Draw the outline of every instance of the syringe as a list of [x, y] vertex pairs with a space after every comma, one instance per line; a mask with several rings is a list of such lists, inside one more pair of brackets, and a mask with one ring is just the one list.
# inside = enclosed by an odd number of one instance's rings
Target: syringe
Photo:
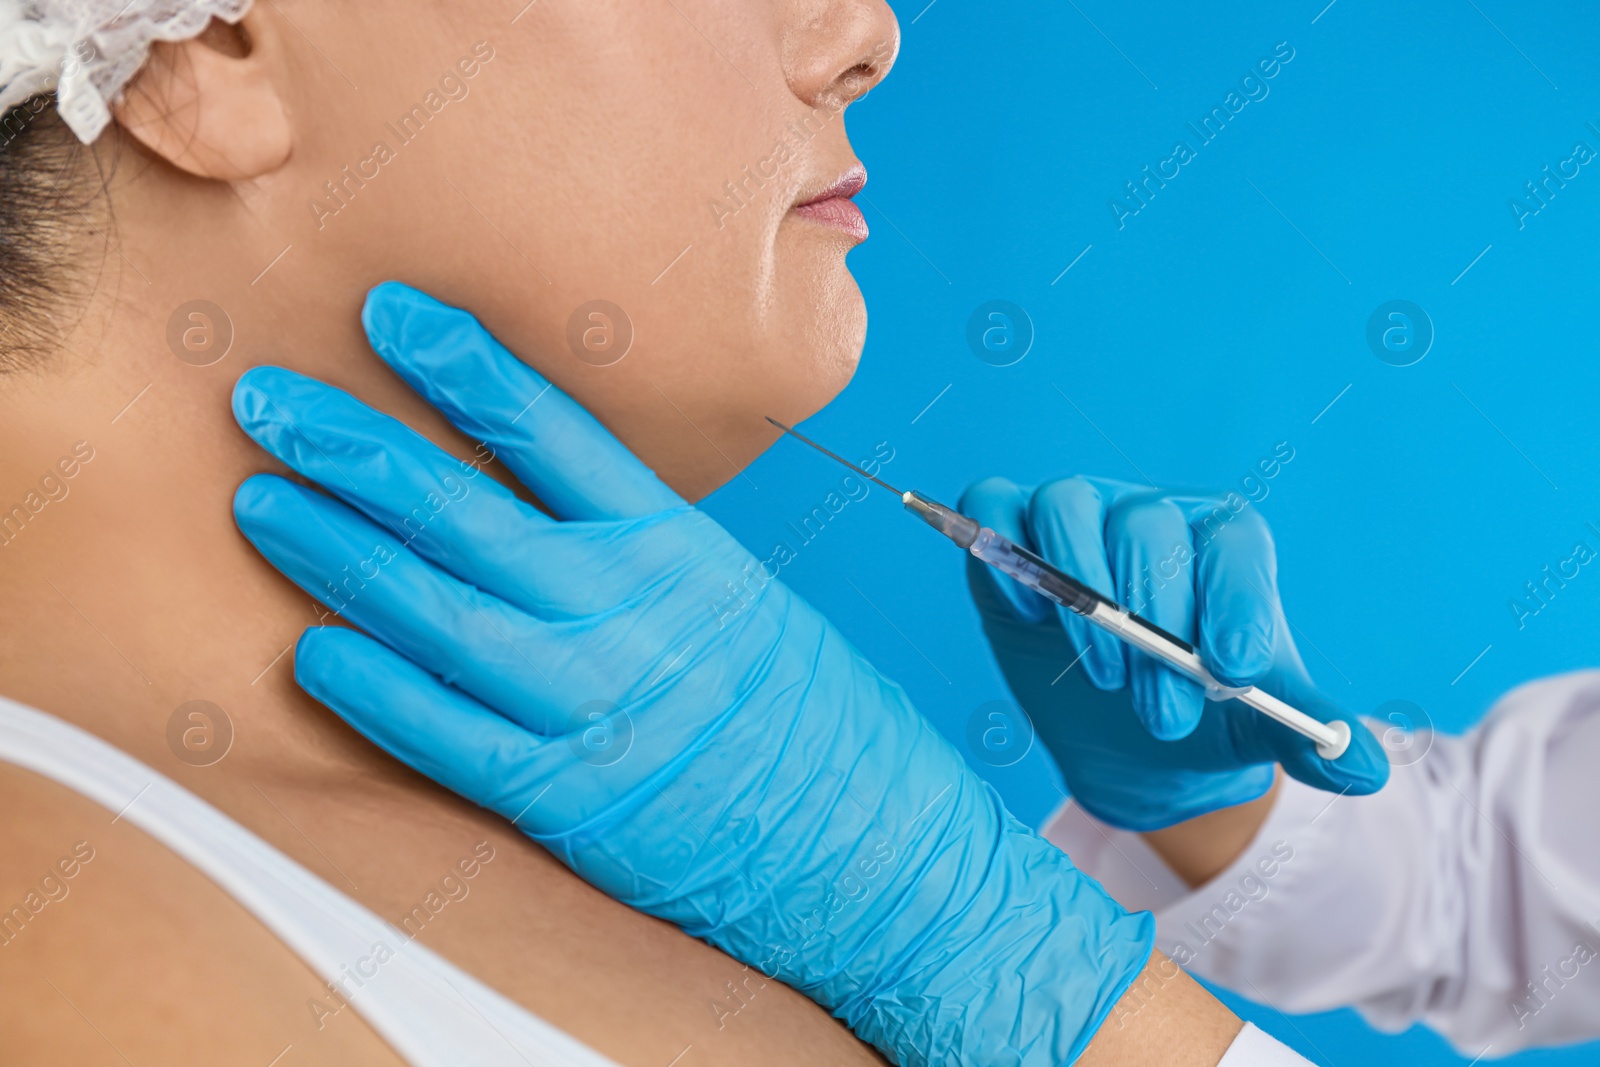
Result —
[[1344, 721], [1322, 722], [1256, 687], [1236, 688], [1223, 685], [1204, 666], [1192, 645], [1127, 609], [1045, 561], [1041, 557], [970, 518], [915, 491], [901, 491], [769, 416], [768, 422], [900, 497], [904, 506], [957, 545], [1036, 592], [1152, 656], [1204, 687], [1208, 700], [1236, 700], [1268, 716], [1313, 741], [1321, 758], [1335, 760], [1347, 750], [1351, 739], [1350, 727]]

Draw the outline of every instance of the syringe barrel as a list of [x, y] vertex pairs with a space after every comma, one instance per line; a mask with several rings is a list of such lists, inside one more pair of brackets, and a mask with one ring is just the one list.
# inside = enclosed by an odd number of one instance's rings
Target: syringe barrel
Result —
[[[1223, 685], [1206, 668], [1191, 644], [1134, 614], [1062, 572], [1033, 553], [985, 527], [980, 527], [966, 546], [972, 554], [1031, 589], [1086, 618], [1091, 623], [1123, 639], [1204, 687], [1208, 700], [1237, 699], [1314, 741], [1322, 758], [1337, 759], [1347, 748], [1351, 737], [1348, 726], [1340, 722], [1323, 723], [1256, 687], [1236, 688]], [[926, 521], [944, 531], [940, 523], [908, 502], [907, 506], [923, 514]], [[956, 514], [941, 505], [919, 498], [946, 514]]]
[[1098, 600], [1078, 582], [1064, 575], [1031, 553], [984, 526], [978, 532], [968, 547], [972, 554], [1031, 589], [1081, 615], [1090, 616], [1095, 610]]

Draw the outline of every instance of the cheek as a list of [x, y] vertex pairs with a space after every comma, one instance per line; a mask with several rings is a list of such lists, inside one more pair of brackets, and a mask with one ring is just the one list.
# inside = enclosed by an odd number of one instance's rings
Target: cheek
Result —
[[[769, 32], [761, 33], [764, 4], [722, 5], [722, 17], [753, 24], [705, 26], [756, 86], [732, 73], [674, 7], [607, 1], [588, 5], [534, 5], [509, 35], [495, 30], [496, 55], [472, 81], [470, 97], [450, 105], [428, 131], [426, 152], [412, 148], [347, 215], [336, 220], [341, 235], [358, 235], [372, 273], [395, 273], [397, 259], [407, 260], [407, 278], [448, 302], [469, 306], [511, 346], [604, 420], [672, 485], [692, 497], [727, 479], [771, 442], [765, 414], [795, 422], [826, 404], [850, 380], [865, 336], [865, 308], [844, 262], [844, 242], [783, 218], [814, 167], [798, 159], [762, 181], [731, 218], [712, 207], [771, 154], [795, 107]], [[593, 367], [570, 349], [567, 325], [578, 308], [598, 299], [620, 306], [630, 319], [634, 338], [630, 352], [615, 366]], [[428, 226], [394, 226], [398, 211]], [[397, 73], [396, 94], [411, 83]]]
[[[702, 27], [731, 53], [728, 61], [718, 56], [675, 6], [605, 0], [581, 5], [539, 5], [529, 10], [483, 75], [462, 112], [478, 104], [451, 160], [453, 180], [467, 191], [482, 190], [484, 212], [555, 284], [580, 300], [602, 297], [626, 306], [647, 304], [661, 288], [681, 284], [685, 273], [732, 267], [748, 275], [769, 204], [793, 200], [783, 185], [792, 175], [765, 182], [746, 174], [769, 155], [792, 102], [771, 44], [753, 12], [732, 4]], [[730, 185], [752, 203], [730, 217], [713, 206], [728, 201]], [[746, 246], [743, 254], [728, 255], [728, 246]], [[737, 71], [748, 71], [752, 86]]]
[[536, 6], [523, 18], [541, 33], [509, 37], [461, 107], [462, 125], [442, 131], [453, 141], [430, 185], [448, 190], [447, 176], [492, 224], [462, 203], [453, 203], [452, 225], [439, 227], [440, 257], [460, 260], [463, 241], [471, 242], [489, 276], [477, 290], [517, 287], [526, 317], [540, 320], [543, 348], [559, 363], [567, 356], [566, 320], [581, 304], [602, 299], [621, 307], [632, 320], [637, 344], [627, 359], [648, 358], [664, 373], [677, 374], [681, 359], [724, 361], [741, 352], [742, 364], [721, 369], [734, 374], [764, 367], [772, 321], [794, 303], [798, 272], [774, 247], [775, 235], [806, 169], [797, 162], [764, 179], [750, 176], [771, 153], [794, 105], [775, 56], [762, 54], [763, 38], [748, 27], [728, 35], [747, 49], [734, 57], [755, 82], [754, 90], [718, 60], [706, 62], [703, 41], [670, 5], [642, 13], [629, 4], [602, 3], [568, 18], [558, 6]]

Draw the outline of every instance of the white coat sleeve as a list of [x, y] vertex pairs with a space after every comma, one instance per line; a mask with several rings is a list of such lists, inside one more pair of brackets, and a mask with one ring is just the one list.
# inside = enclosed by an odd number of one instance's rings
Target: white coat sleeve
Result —
[[1069, 803], [1044, 833], [1129, 908], [1148, 908], [1156, 913], [1159, 947], [1189, 971], [1286, 1012], [1311, 1012], [1352, 1005], [1380, 1029], [1399, 1031], [1418, 1021], [1441, 1033], [1468, 1057], [1600, 1038], [1600, 749], [1600, 670], [1535, 681], [1506, 695], [1479, 726], [1465, 736], [1419, 734], [1394, 749], [1391, 781], [1374, 797], [1336, 796], [1285, 779], [1274, 807], [1251, 844], [1216, 878], [1191, 892], [1163, 865], [1138, 836], [1103, 826]]
[[1310, 1062], [1248, 1022], [1232, 1043], [1216, 1067], [1311, 1067]]

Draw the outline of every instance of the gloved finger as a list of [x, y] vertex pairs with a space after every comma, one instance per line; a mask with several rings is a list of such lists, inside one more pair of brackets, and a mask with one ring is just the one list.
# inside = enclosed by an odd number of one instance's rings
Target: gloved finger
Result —
[[[1168, 498], [1132, 493], [1111, 505], [1106, 518], [1106, 547], [1119, 603], [1170, 633], [1193, 645], [1197, 623], [1195, 590], [1186, 564], [1193, 558], [1189, 527], [1183, 511]], [[1198, 725], [1205, 703], [1204, 689], [1154, 657], [1124, 645], [1134, 710], [1147, 730], [1158, 739], [1172, 740], [1186, 736]]]
[[[672, 781], [662, 770], [706, 759], [737, 761], [747, 770], [749, 749], [703, 751], [717, 724], [677, 707], [654, 706], [670, 687], [655, 689], [639, 704], [627, 706], [592, 699], [569, 710], [561, 736], [541, 736], [518, 725], [374, 639], [345, 627], [327, 626], [306, 630], [295, 649], [296, 683], [385, 751], [460, 795], [498, 813], [572, 864], [563, 836], [577, 828], [604, 837], [603, 817], [632, 807], [624, 802], [661, 790]], [[579, 872], [605, 888], [604, 875], [592, 869]], [[725, 719], [736, 713], [720, 708], [711, 720]], [[679, 860], [681, 851], [660, 846]], [[761, 712], [752, 708], [746, 717], [754, 720]]]
[[335, 388], [283, 368], [264, 366], [249, 369], [235, 385], [232, 404], [237, 423], [265, 450], [388, 529], [404, 544], [470, 583], [533, 611], [523, 588], [523, 576], [562, 571], [579, 562], [548, 558], [571, 540], [539, 537], [552, 520], [517, 497], [470, 462], [457, 460], [403, 424]]
[[339, 626], [308, 628], [294, 650], [296, 683], [389, 754], [460, 795], [515, 821], [547, 784], [552, 755], [559, 755], [560, 741], [546, 741], [510, 721], [367, 636]]
[[264, 366], [245, 372], [234, 389], [233, 409], [240, 426], [268, 452], [390, 530], [397, 540], [464, 581], [538, 617], [549, 619], [595, 614], [613, 608], [676, 560], [663, 558], [663, 545], [632, 539], [626, 552], [617, 553], [614, 542], [629, 535], [628, 524], [620, 520], [609, 538], [594, 538], [592, 530], [555, 522], [469, 462], [456, 460], [408, 427], [338, 389], [283, 368]]
[[[958, 511], [1023, 546], [1033, 548], [1026, 527], [1026, 513], [1029, 491], [1004, 478], [990, 477], [973, 483], [963, 492], [957, 506]], [[974, 559], [968, 562], [969, 584], [981, 612], [1000, 612], [1030, 624], [1039, 624], [1055, 615], [1053, 603], [994, 568]]]
[[[1035, 490], [1028, 507], [1027, 522], [1030, 542], [1043, 558], [1103, 595], [1120, 602], [1107, 552], [1105, 519], [1108, 494], [1115, 498], [1115, 490], [1079, 476], [1046, 483]], [[1120, 641], [1090, 624], [1069, 609], [1057, 607], [1062, 624], [1074, 649], [1083, 656], [1080, 665], [1094, 686], [1107, 690], [1122, 689], [1128, 682], [1127, 661]]]
[[565, 713], [580, 699], [603, 696], [620, 699], [629, 679], [616, 666], [631, 661], [624, 650], [605, 649], [606, 656], [576, 656], [553, 627], [430, 565], [371, 522], [335, 500], [270, 474], [249, 478], [236, 493], [233, 511], [241, 531], [274, 566], [323, 604], [417, 664], [530, 730], [550, 735], [566, 728]]
[[685, 502], [583, 408], [497, 342], [468, 312], [449, 306], [398, 282], [385, 282], [370, 291], [361, 317], [372, 347], [405, 380], [464, 433], [489, 445], [519, 480], [561, 519], [596, 520], [638, 517], [680, 506]]
[[1241, 687], [1253, 685], [1270, 671], [1283, 617], [1278, 593], [1275, 548], [1268, 525], [1253, 508], [1245, 509], [1221, 526], [1191, 525], [1196, 546], [1195, 579], [1200, 599], [1199, 653], [1203, 663], [1224, 683]]

